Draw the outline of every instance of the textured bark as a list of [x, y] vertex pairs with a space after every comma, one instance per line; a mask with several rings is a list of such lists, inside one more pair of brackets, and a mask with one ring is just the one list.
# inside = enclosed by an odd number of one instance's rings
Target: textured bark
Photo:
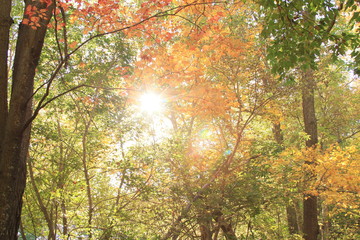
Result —
[[[310, 148], [316, 147], [318, 141], [317, 126], [317, 122], [315, 112], [315, 97], [314, 99], [315, 82], [313, 70], [310, 69], [303, 73], [302, 80], [303, 85], [302, 90], [302, 99], [303, 115], [305, 131], [309, 136], [309, 138], [306, 142], [306, 146]], [[303, 204], [303, 231], [305, 240], [317, 240], [319, 232], [318, 218], [317, 207], [317, 197], [313, 195], [309, 194], [305, 194]], [[313, 172], [305, 173], [305, 179], [311, 179]], [[304, 164], [314, 164], [314, 162], [307, 160]]]
[[[1, 152], [0, 153], [0, 239], [12, 240], [17, 238], [20, 221], [22, 202], [22, 196], [25, 188], [26, 176], [26, 161], [29, 144], [30, 134], [30, 126], [24, 129], [25, 124], [32, 114], [32, 98], [34, 82], [35, 70], [38, 64], [49, 20], [52, 14], [52, 5], [46, 10], [47, 19], [41, 19], [39, 23], [40, 27], [33, 29], [27, 25], [20, 24], [18, 34], [14, 63], [12, 79], [12, 87], [8, 110], [6, 116], [6, 122], [3, 127], [3, 133], [0, 145]], [[24, 6], [33, 5], [40, 9], [46, 9], [46, 4], [35, 1], [27, 0]], [[0, 88], [2, 93], [7, 86], [1, 85]], [[5, 63], [1, 62], [2, 66]], [[1, 111], [4, 111], [2, 106]]]
[[[7, 64], [8, 58], [9, 34], [10, 28], [13, 22], [12, 18], [10, 17], [11, 7], [11, 0], [3, 0], [1, 4], [0, 11], [0, 87], [0, 142], [3, 140], [4, 136], [6, 122], [8, 111], [7, 95], [8, 81], [8, 68]], [[1, 144], [0, 146], [0, 153], [1, 151]]]

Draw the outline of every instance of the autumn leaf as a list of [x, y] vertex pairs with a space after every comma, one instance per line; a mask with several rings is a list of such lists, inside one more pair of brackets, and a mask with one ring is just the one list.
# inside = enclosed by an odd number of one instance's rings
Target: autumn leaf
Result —
[[70, 48], [75, 48], [76, 47], [78, 43], [75, 41], [70, 44], [69, 45]]

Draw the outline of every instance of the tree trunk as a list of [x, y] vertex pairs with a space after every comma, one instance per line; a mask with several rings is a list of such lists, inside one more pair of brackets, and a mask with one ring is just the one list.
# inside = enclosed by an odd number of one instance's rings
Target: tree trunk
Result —
[[[291, 234], [299, 234], [300, 232], [300, 225], [298, 219], [298, 212], [297, 212], [295, 203], [299, 201], [296, 199], [291, 199], [291, 201], [287, 203], [286, 210], [287, 220], [289, 232]], [[274, 138], [280, 149], [282, 150], [284, 149], [283, 145], [284, 141], [284, 138], [283, 133], [281, 129], [281, 125], [278, 121], [277, 123], [273, 123], [273, 129]]]
[[[9, 37], [10, 28], [13, 22], [12, 18], [10, 17], [11, 7], [11, 0], [5, 0], [1, 2], [0, 13], [0, 85], [1, 87], [0, 92], [0, 143], [4, 137], [5, 128], [8, 111], [7, 93], [8, 83], [8, 64], [7, 66], [8, 59]], [[0, 153], [1, 151], [1, 144], [0, 146]]]
[[274, 138], [276, 142], [279, 146], [281, 149], [282, 150], [283, 150], [283, 146], [284, 138], [281, 128], [281, 124], [279, 123], [273, 123], [273, 129], [272, 129], [274, 136]]
[[298, 220], [298, 213], [296, 210], [295, 204], [292, 202], [290, 202], [286, 207], [287, 220], [288, 224], [289, 232], [291, 234], [299, 234], [300, 232], [300, 226]]
[[[33, 30], [29, 25], [20, 24], [18, 34], [12, 78], [12, 86], [11, 95], [9, 103], [9, 110], [7, 106], [8, 99], [4, 92], [7, 91], [7, 74], [4, 78], [4, 69], [6, 69], [7, 56], [4, 56], [3, 48], [8, 49], [8, 32], [6, 32], [7, 25], [1, 22], [0, 30], [0, 49], [2, 49], [0, 53], [1, 77], [0, 93], [1, 103], [1, 123], [0, 156], [0, 239], [12, 240], [17, 238], [21, 215], [22, 197], [25, 188], [26, 178], [26, 161], [29, 144], [30, 134], [30, 125], [24, 130], [26, 123], [31, 116], [32, 112], [32, 99], [34, 83], [35, 70], [38, 64], [47, 28], [48, 23], [52, 15], [53, 4], [49, 8], [44, 1], [37, 0], [33, 1], [27, 0], [24, 7], [29, 7], [36, 6], [38, 10], [46, 9], [46, 19], [43, 18], [39, 20], [40, 26]], [[9, 20], [11, 1], [6, 0], [1, 3], [0, 18]]]
[[90, 176], [88, 167], [87, 156], [87, 143], [88, 131], [91, 123], [90, 119], [89, 122], [85, 122], [85, 129], [83, 134], [82, 143], [82, 155], [83, 171], [85, 179], [87, 195], [88, 203], [88, 225], [89, 229], [88, 234], [88, 239], [92, 239], [92, 231], [93, 211], [94, 209], [93, 204], [91, 187]]
[[33, 188], [34, 193], [38, 204], [40, 209], [43, 214], [48, 227], [49, 231], [48, 239], [52, 240], [56, 240], [56, 236], [54, 227], [54, 223], [48, 210], [44, 203], [37, 186], [35, 182], [34, 174], [33, 173], [33, 169], [32, 160], [29, 160], [28, 162], [28, 166], [30, 178], [30, 182]]
[[64, 147], [63, 143], [64, 141], [60, 122], [58, 117], [57, 121], [57, 125], [58, 135], [60, 139], [59, 152], [60, 150], [60, 156], [58, 164], [58, 171], [60, 174], [60, 178], [57, 185], [57, 188], [61, 190], [61, 197], [60, 204], [62, 219], [62, 233], [64, 237], [65, 238], [68, 234], [68, 222], [66, 210], [66, 205], [64, 195], [64, 189], [66, 174], [67, 174], [65, 170], [65, 158]]
[[200, 211], [198, 215], [198, 221], [200, 232], [200, 239], [203, 240], [212, 240], [212, 225], [211, 227], [212, 218], [210, 214], [205, 210], [204, 211]]
[[201, 240], [212, 240], [212, 235], [210, 227], [208, 224], [201, 224], [200, 227]]
[[328, 206], [323, 202], [321, 205], [322, 224], [321, 231], [321, 240], [328, 240], [330, 235], [330, 222], [328, 210]]
[[[309, 136], [309, 138], [306, 142], [306, 147], [311, 148], [315, 148], [318, 142], [317, 126], [317, 122], [315, 112], [315, 99], [314, 97], [315, 83], [313, 70], [310, 69], [303, 73], [302, 80], [302, 102], [305, 131]], [[305, 240], [316, 240], [319, 233], [319, 229], [317, 211], [317, 197], [311, 194], [305, 194], [303, 202], [303, 231]], [[308, 171], [305, 175], [305, 181], [313, 178], [313, 173]], [[304, 163], [309, 165], [314, 164], [314, 162], [308, 160]]]
[[226, 240], [237, 240], [237, 238], [235, 232], [231, 223], [231, 220], [227, 219], [226, 220], [222, 213], [223, 212], [218, 211], [214, 213], [215, 217], [214, 219], [218, 224], [222, 231], [224, 235]]

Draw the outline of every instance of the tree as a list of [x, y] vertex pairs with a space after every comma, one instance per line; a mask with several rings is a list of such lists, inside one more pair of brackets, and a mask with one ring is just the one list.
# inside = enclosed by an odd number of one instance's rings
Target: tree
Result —
[[[147, 48], [145, 61], [140, 61], [136, 68], [134, 77], [143, 80], [139, 83], [146, 89], [159, 92], [170, 102], [171, 110], [170, 117], [181, 147], [172, 147], [173, 151], [169, 155], [170, 169], [177, 180], [172, 194], [183, 196], [179, 200], [183, 206], [177, 213], [163, 239], [198, 236], [204, 239], [216, 238], [222, 234], [228, 239], [236, 239], [235, 226], [245, 223], [234, 220], [243, 215], [255, 216], [264, 195], [259, 191], [263, 186], [260, 180], [250, 180], [259, 176], [252, 169], [252, 162], [257, 157], [249, 155], [250, 142], [258, 139], [249, 137], [253, 121], [264, 113], [264, 108], [278, 94], [275, 86], [264, 86], [268, 76], [264, 73], [261, 52], [257, 51], [256, 39], [258, 28], [244, 20], [251, 18], [252, 9], [240, 4], [230, 9], [219, 8], [214, 11], [204, 11], [203, 18], [197, 18], [199, 29], [181, 27], [185, 37], [178, 37], [168, 43], [155, 43], [153, 48]], [[273, 93], [267, 92], [266, 87], [274, 89]], [[192, 233], [196, 225], [197, 231]]]
[[[23, 8], [24, 14], [20, 19], [15, 55], [13, 66], [11, 85], [8, 84], [8, 63], [9, 35], [12, 23], [11, 12], [13, 4], [19, 4], [18, 1], [5, 0], [0, 15], [0, 31], [1, 35], [0, 48], [0, 80], [1, 84], [0, 95], [1, 106], [0, 111], [1, 120], [0, 149], [0, 206], [0, 238], [7, 239], [16, 239], [20, 218], [22, 203], [21, 199], [24, 191], [26, 179], [26, 161], [30, 137], [31, 123], [42, 108], [52, 101], [48, 96], [52, 84], [60, 72], [68, 65], [70, 57], [79, 49], [93, 39], [99, 37], [137, 27], [138, 29], [148, 27], [145, 23], [150, 21], [153, 28], [158, 18], [170, 15], [176, 15], [188, 7], [199, 4], [205, 6], [208, 2], [195, 2], [180, 4], [176, 6], [170, 6], [170, 1], [155, 2], [151, 1], [145, 1], [137, 5], [137, 11], [129, 11], [129, 6], [120, 4], [120, 1], [102, 1], [91, 3], [84, 1], [71, 2], [44, 0], [26, 0]], [[55, 27], [55, 40], [58, 45], [58, 62], [52, 73], [44, 83], [45, 91], [43, 95], [32, 112], [34, 91], [34, 83], [38, 66], [45, 40], [45, 36], [50, 24]], [[67, 35], [72, 24], [75, 29], [83, 28], [83, 33], [86, 39], [79, 42], [70, 42]], [[84, 28], [75, 25], [76, 20], [86, 23]], [[12, 87], [8, 97], [8, 86]]]
[[26, 1], [26, 8], [37, 8], [43, 12], [43, 17], [38, 19], [39, 26], [34, 29], [29, 25], [21, 24], [18, 34], [18, 39], [16, 49], [16, 55], [14, 59], [10, 101], [7, 96], [8, 89], [7, 64], [8, 62], [7, 55], [9, 43], [9, 34], [12, 21], [10, 16], [12, 1], [5, 1], [5, 6], [1, 11], [1, 35], [2, 39], [0, 48], [2, 52], [1, 61], [1, 114], [2, 118], [1, 122], [2, 129], [0, 139], [0, 177], [1, 181], [0, 188], [1, 193], [0, 200], [1, 207], [0, 212], [1, 217], [0, 222], [0, 238], [7, 239], [16, 239], [20, 221], [22, 201], [21, 200], [25, 186], [26, 176], [26, 160], [30, 137], [30, 127], [27, 123], [31, 116], [33, 87], [35, 72], [40, 57], [48, 23], [49, 23], [54, 7], [50, 1]]
[[[346, 47], [351, 46], [352, 51], [352, 55], [356, 60], [355, 65], [358, 63], [359, 53], [357, 48], [358, 44], [358, 34], [353, 32], [354, 26], [353, 22], [360, 16], [356, 13], [357, 5], [352, 1], [328, 2], [330, 1], [299, 1], [295, 2], [281, 1], [274, 2], [264, 1], [260, 2], [266, 11], [265, 16], [267, 23], [264, 31], [264, 35], [273, 39], [268, 51], [269, 57], [273, 64], [275, 72], [285, 76], [288, 69], [299, 66], [301, 69], [303, 118], [305, 130], [309, 137], [306, 141], [306, 146], [310, 148], [316, 147], [318, 140], [318, 136], [317, 123], [315, 111], [315, 99], [314, 94], [316, 83], [313, 70], [316, 68], [316, 61], [319, 56], [323, 44], [327, 45], [333, 52], [335, 56], [345, 52]], [[303, 203], [304, 205], [304, 221], [303, 228], [305, 240], [316, 240], [319, 232], [318, 228], [317, 209], [317, 197], [312, 195], [305, 194]], [[354, 12], [348, 27], [339, 31], [335, 31], [335, 24], [341, 16], [341, 12], [344, 8]], [[307, 162], [305, 164], [315, 164], [315, 160]], [[311, 176], [311, 171], [305, 174]]]
[[[319, 133], [320, 139], [318, 149], [309, 151], [315, 151], [317, 154], [302, 154], [298, 157], [290, 152], [299, 152], [304, 146], [300, 142], [307, 138], [305, 134], [302, 138], [300, 134], [303, 130], [301, 119], [300, 98], [301, 88], [295, 84], [293, 86], [294, 93], [288, 97], [286, 103], [284, 101], [282, 110], [283, 114], [281, 122], [283, 127], [281, 130], [284, 136], [282, 146], [285, 151], [276, 156], [272, 164], [275, 170], [279, 165], [282, 167], [275, 171], [283, 178], [278, 181], [284, 188], [284, 192], [293, 198], [298, 198], [299, 193], [304, 192], [315, 195], [319, 200], [318, 208], [319, 210], [319, 222], [321, 226], [320, 232], [322, 238], [326, 238], [336, 231], [332, 226], [336, 226], [357, 217], [348, 212], [349, 219], [342, 218], [342, 223], [337, 222], [336, 218], [330, 217], [332, 211], [348, 211], [346, 207], [342, 208], [340, 205], [348, 206], [350, 202], [354, 202], [352, 195], [354, 191], [350, 190], [335, 179], [326, 182], [327, 171], [333, 171], [330, 176], [343, 180], [344, 184], [354, 177], [356, 173], [353, 168], [351, 159], [356, 158], [356, 151], [351, 153], [348, 149], [350, 146], [355, 149], [357, 145], [356, 132], [359, 123], [356, 124], [353, 118], [357, 113], [356, 107], [357, 103], [355, 96], [358, 90], [356, 76], [348, 76], [348, 72], [344, 71], [342, 63], [329, 61], [329, 57], [325, 54], [320, 61], [319, 68], [315, 73], [317, 79], [317, 87], [314, 95], [316, 102], [317, 119], [319, 124]], [[304, 176], [301, 175], [307, 171], [313, 172], [306, 184], [302, 183]], [[336, 147], [340, 152], [334, 151], [334, 145], [340, 137], [336, 137], [341, 135], [344, 140], [340, 142], [342, 147]], [[332, 196], [338, 199], [338, 207], [332, 205], [327, 203]], [[316, 158], [316, 164], [307, 165], [301, 166], [303, 161], [312, 161]], [[349, 159], [346, 157], [340, 157], [342, 151], [347, 152]], [[333, 156], [339, 154], [336, 160], [328, 155], [328, 152], [332, 152]], [[327, 193], [327, 189], [331, 186], [338, 189]], [[347, 166], [346, 170], [338, 165], [341, 162]], [[288, 153], [286, 162], [282, 161]], [[344, 201], [345, 195], [350, 201]], [[352, 230], [348, 229], [347, 232], [353, 234]], [[322, 180], [324, 180], [323, 184], [318, 185]], [[336, 127], [332, 124], [336, 123]], [[358, 185], [353, 183], [353, 186]]]
[[[65, 238], [83, 234], [89, 237], [109, 239], [116, 234], [123, 233], [126, 238], [159, 237], [176, 239], [180, 236], [208, 238], [222, 236], [232, 240], [240, 234], [244, 237], [262, 235], [263, 227], [258, 215], [277, 223], [277, 233], [269, 229], [269, 236], [282, 237], [281, 211], [269, 210], [269, 203], [281, 189], [269, 182], [272, 176], [259, 166], [260, 156], [273, 156], [277, 150], [265, 140], [271, 136], [271, 125], [277, 112], [271, 107], [279, 103], [273, 101], [283, 89], [273, 82], [278, 76], [270, 76], [261, 50], [267, 48], [270, 62], [285, 83], [292, 84], [291, 72], [300, 79], [303, 99], [303, 109], [306, 137], [301, 138], [308, 149], [299, 155], [306, 161], [301, 171], [309, 180], [309, 185], [324, 188], [337, 179], [327, 175], [326, 171], [337, 172], [328, 165], [319, 163], [323, 160], [316, 151], [318, 129], [316, 125], [316, 69], [324, 47], [337, 55], [352, 49], [352, 57], [358, 61], [358, 33], [354, 32], [359, 15], [354, 1], [259, 1], [264, 14], [251, 2], [231, 2], [224, 6], [222, 2], [153, 0], [137, 1], [101, 0], [96, 1], [26, 0], [23, 6], [17, 1], [5, 0], [0, 13], [0, 239], [17, 239], [22, 203], [21, 199], [25, 186], [27, 158], [31, 185], [26, 194], [27, 208], [21, 231], [24, 237], [29, 227], [28, 220], [46, 225], [43, 229], [49, 239], [54, 239], [61, 233]], [[139, 120], [124, 101], [132, 102], [132, 93], [151, 89], [160, 91], [174, 108], [167, 114], [173, 126], [171, 137], [157, 142], [155, 125], [157, 119]], [[317, 233], [316, 193], [311, 189], [305, 192], [305, 217], [311, 225], [305, 227], [306, 238], [315, 240]], [[124, 37], [136, 48], [136, 63], [118, 63], [128, 55], [121, 51]], [[343, 126], [345, 134], [339, 134], [341, 142], [357, 133], [357, 116], [348, 116], [349, 123]], [[353, 150], [329, 150], [326, 155], [352, 165]], [[28, 151], [32, 125], [35, 136], [29, 158]], [[15, 34], [17, 43], [13, 60], [11, 41]], [[258, 33], [263, 28], [268, 39], [262, 43]], [[118, 134], [107, 128], [119, 124], [122, 128]], [[67, 190], [72, 190], [87, 201], [68, 195]], [[11, 27], [13, 20], [20, 24], [19, 31]], [[324, 176], [323, 181], [315, 182], [318, 172]], [[353, 191], [347, 184], [338, 189]], [[75, 184], [67, 178], [66, 173], [76, 179]], [[32, 123], [39, 115], [44, 122]], [[143, 215], [151, 227], [140, 221]], [[121, 113], [116, 113], [116, 104], [120, 104]], [[106, 161], [115, 156], [122, 161]], [[32, 226], [35, 232], [39, 232], [40, 226]], [[335, 166], [341, 166], [341, 162], [334, 161]], [[135, 223], [122, 224], [130, 219]], [[117, 184], [108, 184], [111, 178]], [[356, 70], [356, 60], [351, 67]], [[270, 216], [275, 211], [278, 218]], [[342, 13], [351, 15], [349, 20]], [[351, 182], [351, 174], [345, 176]], [[76, 214], [76, 206], [82, 213]], [[267, 24], [262, 26], [264, 16]], [[23, 9], [23, 16], [17, 15]], [[48, 111], [40, 111], [48, 106]]]

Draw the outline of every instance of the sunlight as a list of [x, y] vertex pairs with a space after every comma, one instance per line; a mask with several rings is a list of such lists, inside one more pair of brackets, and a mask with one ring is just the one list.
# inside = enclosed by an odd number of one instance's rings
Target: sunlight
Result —
[[140, 108], [144, 111], [150, 113], [155, 113], [160, 112], [163, 110], [164, 104], [164, 99], [158, 94], [153, 93], [149, 92], [151, 93], [146, 93], [140, 97]]

